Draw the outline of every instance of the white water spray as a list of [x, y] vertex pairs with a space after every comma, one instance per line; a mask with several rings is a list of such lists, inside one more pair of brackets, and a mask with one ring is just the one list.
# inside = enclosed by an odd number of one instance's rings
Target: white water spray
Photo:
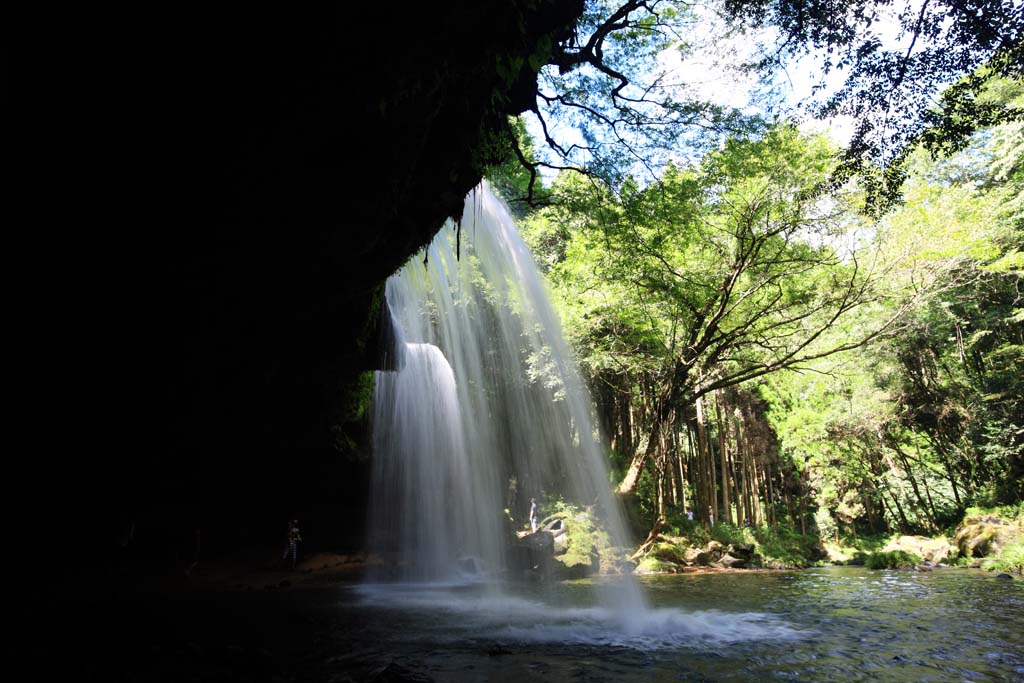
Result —
[[[460, 258], [455, 227], [449, 224], [429, 246], [424, 263], [415, 258], [387, 282], [386, 295], [399, 334], [397, 372], [377, 372], [374, 415], [374, 462], [370, 517], [371, 548], [397, 568], [397, 578], [409, 581], [453, 581], [477, 571], [496, 577], [504, 569], [507, 538], [503, 508], [523, 521], [531, 496], [541, 501], [557, 497], [579, 505], [592, 506], [616, 545], [626, 546], [623, 516], [613, 495], [599, 435], [591, 418], [591, 402], [547, 297], [543, 281], [506, 208], [485, 184], [468, 197], [462, 222]], [[633, 580], [625, 578], [608, 591], [610, 607], [638, 609], [643, 599]]]

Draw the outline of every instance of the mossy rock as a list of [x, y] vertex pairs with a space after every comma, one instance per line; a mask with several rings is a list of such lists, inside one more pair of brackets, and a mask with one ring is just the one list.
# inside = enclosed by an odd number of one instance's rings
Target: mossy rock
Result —
[[557, 576], [562, 579], [580, 579], [598, 573], [600, 569], [600, 559], [598, 555], [586, 555], [578, 553], [568, 552], [555, 558], [554, 568]]
[[686, 564], [686, 554], [687, 548], [670, 542], [659, 542], [654, 544], [651, 550], [648, 554], [659, 560], [676, 564]]
[[966, 518], [958, 528], [954, 537], [954, 543], [962, 557], [983, 557], [999, 554], [1004, 549], [1024, 541], [1024, 526], [1019, 521], [1009, 522], [988, 515], [982, 518], [970, 517]]
[[867, 558], [866, 566], [871, 569], [880, 569], [913, 568], [920, 564], [923, 560], [920, 556], [902, 551], [893, 551], [887, 552], [883, 551], [874, 553]]
[[540, 528], [560, 537], [565, 536], [558, 553], [555, 557], [554, 569], [560, 578], [574, 579], [601, 572], [602, 566], [609, 567], [616, 566], [615, 561], [622, 558], [614, 556], [614, 552], [607, 534], [599, 528], [589, 511], [572, 508], [566, 508], [547, 517], [540, 523]]
[[936, 564], [946, 561], [950, 556], [953, 549], [946, 538], [942, 537], [934, 538], [919, 536], [901, 536], [890, 541], [881, 551], [886, 552], [895, 552], [900, 551], [914, 555]]
[[635, 571], [636, 574], [652, 574], [677, 573], [681, 571], [682, 567], [676, 563], [660, 560], [652, 556], [648, 556], [641, 560]]
[[1014, 572], [1018, 574], [1024, 574], [1024, 543], [1018, 543], [1005, 548], [997, 557], [985, 560], [982, 564], [982, 568], [1003, 572]]

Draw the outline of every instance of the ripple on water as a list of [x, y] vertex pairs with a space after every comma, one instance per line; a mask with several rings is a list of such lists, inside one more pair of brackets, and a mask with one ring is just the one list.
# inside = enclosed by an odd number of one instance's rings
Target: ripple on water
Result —
[[870, 571], [862, 568], [840, 568], [793, 573], [694, 575], [642, 579], [653, 609], [628, 614], [594, 605], [594, 586], [587, 583], [512, 588], [502, 594], [485, 585], [362, 586], [342, 602], [367, 626], [343, 646], [353, 649], [370, 646], [439, 680], [503, 680], [674, 681], [826, 681], [886, 683], [969, 681], [989, 683], [1024, 682], [1024, 637], [1019, 616], [1024, 610], [1024, 582], [997, 582], [987, 574], [953, 570], [923, 574]]

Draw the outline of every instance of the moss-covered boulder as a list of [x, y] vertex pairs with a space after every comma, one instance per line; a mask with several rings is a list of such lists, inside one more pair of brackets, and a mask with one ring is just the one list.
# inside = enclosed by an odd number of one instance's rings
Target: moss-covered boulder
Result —
[[901, 536], [892, 540], [883, 548], [883, 552], [902, 552], [920, 557], [929, 562], [937, 564], [949, 559], [953, 548], [945, 537], [930, 538], [921, 536]]
[[670, 562], [676, 564], [686, 564], [686, 554], [689, 549], [682, 545], [670, 542], [662, 541], [658, 541], [652, 548], [649, 555], [659, 560]]
[[648, 574], [653, 574], [676, 573], [682, 571], [683, 567], [676, 563], [660, 560], [652, 556], [647, 556], [641, 560], [634, 573], [643, 575]]
[[[554, 563], [553, 567], [556, 578], [569, 579], [582, 578], [602, 571], [602, 567], [617, 568], [621, 571], [621, 558], [615, 557], [608, 536], [598, 525], [591, 512], [564, 505], [559, 511], [541, 521], [540, 530], [551, 535], [553, 541]], [[601, 562], [604, 555], [605, 562]]]
[[894, 551], [888, 552], [882, 551], [870, 555], [867, 559], [866, 564], [869, 569], [883, 569], [914, 568], [922, 562], [922, 557], [902, 551]]
[[982, 557], [999, 554], [1006, 548], [1024, 541], [1024, 523], [1020, 520], [1006, 520], [993, 515], [968, 515], [958, 527], [953, 541], [962, 557]]

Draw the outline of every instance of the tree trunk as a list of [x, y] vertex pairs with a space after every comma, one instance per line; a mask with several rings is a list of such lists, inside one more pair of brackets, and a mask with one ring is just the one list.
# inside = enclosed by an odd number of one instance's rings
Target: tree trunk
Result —
[[893, 444], [895, 450], [903, 465], [919, 506], [924, 514], [925, 518], [928, 523], [928, 530], [933, 532], [938, 531], [934, 518], [928, 508], [921, 494], [915, 477], [908, 459], [904, 453], [897, 447]]
[[761, 487], [758, 479], [755, 457], [752, 453], [749, 458], [751, 489], [751, 507], [752, 513], [751, 522], [754, 527], [759, 527], [761, 518], [759, 509], [760, 500], [760, 491]]
[[771, 473], [770, 463], [766, 463], [765, 470], [766, 468], [767, 496], [766, 508], [769, 524], [775, 529], [779, 528], [774, 507], [775, 500], [774, 489]]
[[727, 422], [723, 417], [723, 413], [721, 405], [722, 397], [722, 392], [715, 392], [715, 409], [718, 426], [718, 434], [722, 499], [722, 521], [731, 525], [733, 524], [730, 495], [729, 471], [727, 465], [727, 434], [728, 426]]
[[910, 526], [906, 516], [897, 498], [892, 491], [892, 490], [886, 487], [886, 491], [889, 495], [898, 513], [900, 521], [900, 530], [905, 533], [910, 530]]
[[710, 467], [711, 456], [709, 452], [709, 447], [706, 429], [703, 397], [698, 397], [695, 402], [696, 424], [698, 451], [698, 457], [703, 475], [704, 493], [702, 502], [701, 519], [708, 525], [713, 524], [714, 507], [714, 486], [713, 473]]

